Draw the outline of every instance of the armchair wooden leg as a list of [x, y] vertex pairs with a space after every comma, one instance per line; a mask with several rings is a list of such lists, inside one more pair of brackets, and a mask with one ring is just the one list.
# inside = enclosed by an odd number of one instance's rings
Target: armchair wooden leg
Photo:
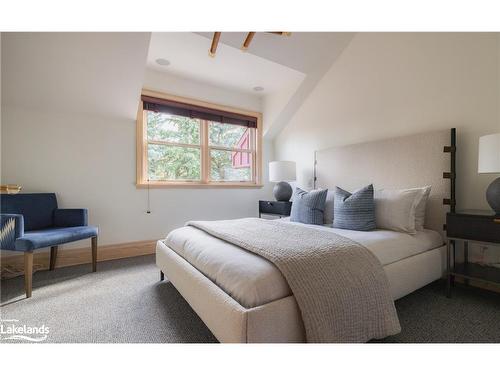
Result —
[[58, 249], [58, 246], [52, 246], [50, 250], [50, 263], [49, 270], [54, 270], [55, 268], [56, 261]]
[[26, 251], [28, 252], [24, 252], [24, 278], [25, 288], [26, 298], [30, 298], [32, 294], [32, 284], [33, 262], [33, 251], [30, 252]]
[[97, 236], [91, 238], [92, 256], [92, 272], [96, 272], [97, 258]]

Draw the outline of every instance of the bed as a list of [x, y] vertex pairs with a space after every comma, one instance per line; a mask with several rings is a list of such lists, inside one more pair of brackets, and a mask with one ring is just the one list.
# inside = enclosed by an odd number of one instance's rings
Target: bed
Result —
[[[427, 206], [425, 229], [414, 235], [386, 230], [361, 232], [315, 226], [314, 230], [331, 231], [357, 242], [372, 252], [381, 264], [389, 282], [391, 297], [396, 300], [442, 277], [446, 262], [442, 233], [445, 214], [448, 208], [443, 202], [450, 198], [452, 179], [443, 178], [443, 172], [449, 170], [453, 155], [449, 153], [443, 153], [444, 147], [450, 147], [450, 132], [448, 130], [323, 150], [315, 153], [315, 182], [317, 187], [330, 187], [341, 185], [347, 188], [355, 188], [371, 182], [379, 187], [392, 188], [432, 185], [432, 191]], [[156, 251], [156, 262], [158, 266], [205, 323], [219, 341], [245, 343], [272, 342], [304, 342], [306, 338], [302, 316], [296, 300], [281, 272], [271, 262], [242, 248], [217, 238], [195, 227], [187, 226], [171, 232], [165, 240], [158, 241]], [[285, 225], [309, 227], [304, 224], [283, 221]]]

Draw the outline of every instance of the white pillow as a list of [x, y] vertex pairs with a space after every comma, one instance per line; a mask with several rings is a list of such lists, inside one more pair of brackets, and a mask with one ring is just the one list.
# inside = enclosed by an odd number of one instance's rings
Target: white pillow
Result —
[[392, 190], [386, 189], [376, 190], [374, 194], [376, 224], [379, 229], [387, 229], [412, 234], [416, 234], [416, 209], [422, 199], [426, 188], [415, 188], [411, 189], [406, 189]]
[[422, 188], [423, 190], [422, 198], [421, 199], [417, 205], [415, 211], [415, 227], [417, 231], [421, 231], [424, 230], [425, 219], [426, 209], [427, 202], [431, 191], [431, 186], [427, 186]]

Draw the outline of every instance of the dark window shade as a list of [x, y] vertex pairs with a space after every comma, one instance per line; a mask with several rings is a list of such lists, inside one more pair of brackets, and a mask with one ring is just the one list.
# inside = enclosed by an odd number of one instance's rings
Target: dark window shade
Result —
[[229, 124], [244, 126], [251, 128], [257, 128], [257, 120], [255, 117], [229, 112], [183, 103], [173, 101], [165, 99], [156, 98], [142, 95], [141, 99], [143, 102], [143, 109], [145, 110], [165, 113], [192, 118], [196, 118], [211, 121]]

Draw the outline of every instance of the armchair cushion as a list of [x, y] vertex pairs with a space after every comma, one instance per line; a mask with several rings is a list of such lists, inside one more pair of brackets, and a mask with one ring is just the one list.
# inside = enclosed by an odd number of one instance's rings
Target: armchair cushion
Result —
[[15, 250], [15, 240], [20, 237], [24, 236], [24, 222], [23, 215], [19, 214], [4, 214], [0, 214], [1, 222], [1, 227], [0, 248], [6, 250]]
[[22, 251], [29, 251], [50, 246], [54, 246], [87, 238], [98, 236], [98, 231], [97, 227], [89, 226], [76, 226], [78, 227], [51, 228], [27, 232], [15, 241], [15, 250]]
[[67, 227], [86, 226], [88, 221], [88, 213], [87, 209], [54, 209], [54, 227]]

